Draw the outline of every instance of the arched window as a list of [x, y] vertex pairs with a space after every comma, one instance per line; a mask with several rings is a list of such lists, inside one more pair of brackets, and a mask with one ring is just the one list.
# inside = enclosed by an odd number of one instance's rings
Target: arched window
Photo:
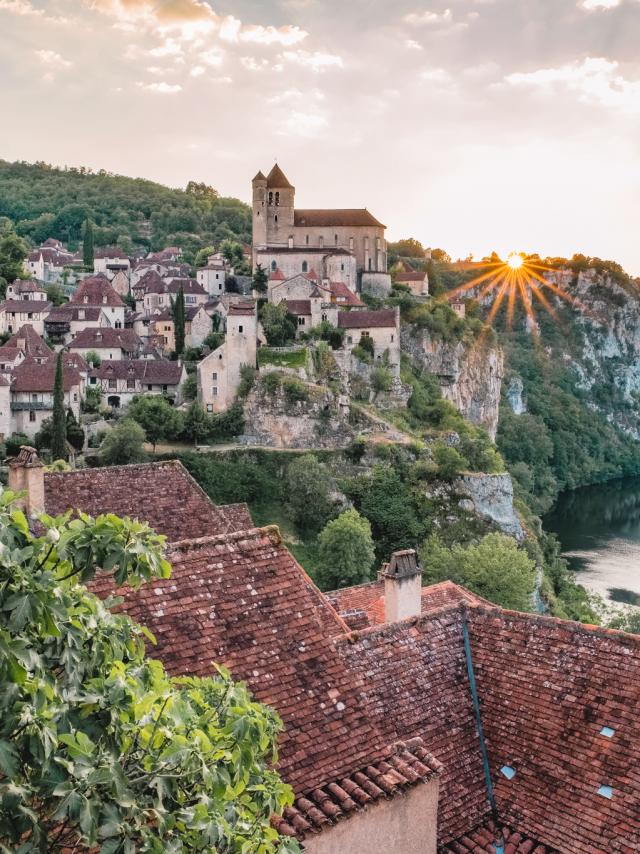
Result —
[[277, 224], [278, 221], [278, 217], [279, 216], [275, 215], [274, 219]]
[[302, 272], [304, 273], [308, 272], [308, 265], [307, 261], [303, 261], [302, 264]]
[[276, 191], [275, 196], [275, 205], [278, 206], [280, 201], [280, 195], [278, 191]]
[[273, 192], [270, 191], [268, 195], [268, 204], [271, 205], [273, 204]]
[[271, 263], [271, 270], [274, 271], [276, 270], [277, 266], [277, 264], [275, 260], [274, 259]]
[[334, 243], [337, 248], [338, 245], [338, 236], [336, 233], [334, 236]]

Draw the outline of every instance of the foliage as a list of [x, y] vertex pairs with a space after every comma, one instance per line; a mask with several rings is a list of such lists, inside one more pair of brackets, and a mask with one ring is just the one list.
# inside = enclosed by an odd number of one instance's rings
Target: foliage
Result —
[[15, 432], [6, 437], [5, 442], [5, 447], [6, 455], [9, 457], [17, 456], [21, 446], [30, 444], [30, 439], [25, 433]]
[[208, 257], [215, 253], [215, 247], [211, 245], [201, 248], [196, 254], [194, 260], [194, 266], [197, 268], [201, 268], [207, 265]]
[[392, 265], [400, 258], [414, 258], [424, 262], [425, 254], [425, 250], [420, 241], [414, 238], [406, 238], [395, 242], [388, 243], [387, 247], [389, 258], [389, 264]]
[[240, 399], [244, 399], [248, 396], [254, 385], [257, 374], [257, 372], [255, 368], [249, 365], [242, 365], [240, 369], [240, 377], [241, 377], [237, 392], [237, 397]]
[[258, 350], [258, 366], [273, 365], [294, 368], [305, 368], [307, 361], [307, 352], [306, 348], [298, 348], [285, 351], [274, 350], [268, 347], [260, 347]]
[[[84, 431], [75, 417], [71, 409], [67, 409], [65, 419], [65, 443], [68, 442], [78, 451], [82, 450], [84, 443]], [[40, 430], [35, 434], [34, 441], [35, 447], [39, 450], [46, 449], [50, 449], [52, 459], [66, 459], [66, 443], [65, 446], [65, 457], [61, 457], [53, 452], [53, 418], [46, 418], [42, 423]]]
[[[27, 246], [24, 240], [17, 235], [11, 223], [5, 219], [0, 219], [0, 277], [5, 281], [5, 289], [7, 282], [12, 282], [24, 275], [24, 261], [27, 256]], [[0, 199], [0, 216], [2, 213], [2, 203]], [[4, 297], [5, 291], [4, 288], [0, 296]]]
[[101, 363], [101, 358], [97, 352], [93, 350], [91, 350], [86, 353], [85, 357], [85, 361], [91, 366], [95, 368], [99, 367]]
[[[129, 239], [133, 245], [156, 249], [171, 245], [181, 246], [186, 262], [192, 261], [200, 248], [228, 239], [251, 242], [251, 208], [236, 199], [219, 197], [211, 187], [204, 193], [171, 189], [147, 180], [136, 179], [110, 174], [103, 170], [95, 174], [84, 168], [59, 169], [43, 163], [34, 164], [0, 162], [0, 216], [7, 216], [16, 224], [17, 233], [37, 244], [49, 236], [70, 242], [71, 248], [78, 248], [85, 219], [92, 220], [95, 245], [119, 244], [121, 236]], [[187, 186], [198, 186], [194, 181]]]
[[608, 627], [635, 634], [640, 634], [640, 611], [637, 607], [628, 609], [623, 612], [612, 617], [608, 623]]
[[311, 337], [325, 341], [330, 345], [333, 350], [337, 350], [341, 348], [344, 340], [344, 330], [334, 326], [328, 321], [323, 321], [309, 332]]
[[535, 564], [513, 539], [502, 534], [493, 533], [485, 535], [479, 543], [465, 546], [457, 544], [448, 549], [436, 535], [426, 540], [420, 552], [425, 578], [428, 583], [436, 583], [447, 579], [466, 587], [486, 599], [505, 608], [523, 611], [531, 610], [533, 592], [535, 580]]
[[[354, 357], [364, 364], [370, 364], [373, 360], [373, 355], [359, 343], [352, 348], [351, 353]], [[369, 339], [363, 338], [361, 341]]]
[[66, 432], [66, 420], [64, 402], [63, 352], [61, 351], [57, 354], [53, 396], [53, 406], [51, 436], [51, 454], [54, 459], [67, 459]]
[[100, 447], [100, 460], [105, 465], [122, 465], [142, 462], [147, 458], [144, 450], [145, 432], [137, 422], [130, 418], [126, 418], [119, 421], [106, 435]]
[[2, 770], [0, 812], [0, 844], [5, 851], [60, 853], [64, 851], [139, 852], [248, 851], [281, 852], [298, 850], [296, 844], [280, 840], [270, 825], [270, 816], [292, 801], [291, 792], [270, 768], [281, 723], [274, 713], [252, 701], [243, 685], [234, 685], [222, 667], [214, 678], [169, 678], [160, 662], [145, 658], [145, 639], [151, 635], [124, 615], [113, 614], [85, 586], [102, 566], [113, 574], [115, 583], [137, 585], [154, 577], [168, 578], [171, 568], [162, 555], [163, 540], [142, 523], [113, 516], [43, 519], [46, 535], [35, 539], [30, 533], [26, 517], [9, 503], [13, 496], [5, 492], [0, 500], [0, 538], [4, 554], [0, 569], [0, 629], [4, 649], [0, 669], [0, 766]]
[[[427, 303], [423, 302], [411, 305], [409, 309], [403, 313], [403, 319], [420, 329], [426, 329], [429, 333], [445, 342], [456, 342], [462, 340], [470, 326], [464, 319], [458, 316], [446, 302], [432, 300]], [[480, 331], [481, 324], [478, 325], [475, 331]]]
[[153, 451], [158, 442], [163, 439], [177, 439], [184, 427], [182, 413], [174, 408], [165, 398], [159, 395], [136, 395], [128, 406], [127, 417], [134, 420], [144, 431], [147, 441], [153, 445]]
[[286, 491], [293, 520], [300, 531], [306, 533], [320, 531], [332, 514], [333, 510], [331, 495], [333, 484], [328, 468], [312, 454], [304, 454], [289, 465], [286, 474]]
[[77, 451], [81, 451], [84, 446], [85, 436], [84, 431], [75, 416], [71, 408], [68, 408], [66, 414], [66, 438], [68, 443]]
[[185, 401], [194, 401], [197, 397], [197, 378], [195, 373], [188, 376], [182, 385], [182, 393]]
[[91, 221], [87, 218], [84, 225], [83, 240], [83, 261], [85, 266], [90, 268], [93, 267], [94, 261], [94, 248], [93, 227]]
[[225, 340], [225, 333], [217, 331], [213, 331], [208, 334], [204, 340], [203, 344], [207, 347], [212, 351], [216, 350]]
[[281, 389], [281, 377], [279, 373], [271, 372], [261, 376], [261, 385], [263, 389], [267, 394], [272, 395], [276, 394]]
[[172, 311], [174, 326], [175, 352], [179, 357], [184, 350], [185, 336], [185, 303], [183, 287], [180, 286], [178, 293], [172, 304]]
[[379, 365], [372, 370], [371, 381], [372, 387], [375, 393], [386, 392], [390, 391], [392, 387], [393, 377], [390, 369], [385, 365]]
[[435, 443], [433, 451], [433, 456], [437, 466], [437, 475], [444, 480], [451, 481], [463, 471], [467, 465], [467, 460], [461, 455], [457, 449], [442, 442]]
[[359, 341], [359, 347], [365, 352], [373, 359], [375, 352], [374, 342], [372, 337], [368, 335], [362, 335]]
[[98, 411], [101, 403], [101, 389], [96, 386], [86, 386], [85, 392], [85, 396], [81, 403], [82, 410], [89, 413]]
[[308, 391], [306, 386], [302, 381], [295, 377], [289, 376], [285, 376], [282, 381], [282, 385], [286, 400], [290, 403], [294, 403], [308, 400]]
[[258, 264], [254, 273], [252, 287], [259, 294], [265, 294], [268, 289], [268, 275], [265, 269], [259, 264]]
[[239, 402], [235, 402], [225, 411], [215, 415], [210, 418], [209, 429], [209, 437], [213, 442], [237, 436], [243, 432], [245, 423], [244, 414], [242, 406]]
[[317, 581], [323, 589], [335, 589], [362, 583], [369, 580], [371, 568], [375, 558], [375, 554], [370, 523], [355, 510], [350, 508], [335, 519], [330, 520], [318, 536], [319, 550]]
[[184, 422], [184, 433], [187, 438], [193, 440], [195, 445], [204, 440], [210, 430], [210, 425], [208, 416], [202, 407], [197, 401], [193, 401], [190, 405], [185, 415]]
[[297, 328], [297, 323], [295, 317], [288, 312], [284, 301], [276, 305], [271, 303], [267, 303], [260, 308], [259, 316], [268, 344], [272, 346], [285, 346], [295, 339]]

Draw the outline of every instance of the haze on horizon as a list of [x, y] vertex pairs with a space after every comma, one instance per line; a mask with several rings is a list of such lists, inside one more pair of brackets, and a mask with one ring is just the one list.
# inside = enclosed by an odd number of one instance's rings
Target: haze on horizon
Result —
[[223, 194], [250, 200], [250, 179], [258, 169], [268, 170], [276, 158], [297, 189], [296, 202], [301, 207], [367, 207], [388, 226], [389, 239], [414, 236], [428, 246], [441, 246], [457, 257], [518, 250], [569, 256], [578, 251], [618, 261], [632, 274], [640, 274], [640, 242], [637, 238], [640, 187], [640, 0], [409, 0], [342, 3], [332, 0], [164, 0], [0, 0], [0, 116], [0, 158], [102, 168], [183, 188], [190, 178], [210, 183]]

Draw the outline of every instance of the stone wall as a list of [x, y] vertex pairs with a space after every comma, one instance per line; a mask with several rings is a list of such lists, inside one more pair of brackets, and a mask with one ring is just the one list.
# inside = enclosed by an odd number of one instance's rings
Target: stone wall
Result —
[[513, 484], [509, 474], [493, 474], [469, 473], [455, 480], [454, 486], [458, 494], [465, 496], [460, 502], [461, 507], [493, 523], [503, 532], [521, 542], [525, 536], [522, 525], [513, 505]]

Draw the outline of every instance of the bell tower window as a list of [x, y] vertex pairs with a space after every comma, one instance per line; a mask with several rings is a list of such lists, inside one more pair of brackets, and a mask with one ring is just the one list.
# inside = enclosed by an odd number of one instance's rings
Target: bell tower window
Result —
[[270, 191], [268, 195], [268, 204], [271, 205], [273, 204], [273, 192]]
[[275, 193], [275, 205], [278, 206], [279, 206], [280, 200], [280, 194], [277, 190]]

